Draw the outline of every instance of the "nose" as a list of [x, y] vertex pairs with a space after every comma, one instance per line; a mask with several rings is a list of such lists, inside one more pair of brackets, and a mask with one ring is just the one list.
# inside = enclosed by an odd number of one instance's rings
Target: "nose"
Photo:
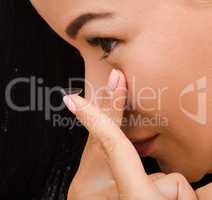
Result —
[[95, 95], [101, 88], [105, 87], [108, 81], [109, 76], [113, 68], [117, 68], [107, 63], [100, 60], [94, 59], [88, 58], [90, 59], [85, 59], [85, 98], [92, 99], [93, 99]]

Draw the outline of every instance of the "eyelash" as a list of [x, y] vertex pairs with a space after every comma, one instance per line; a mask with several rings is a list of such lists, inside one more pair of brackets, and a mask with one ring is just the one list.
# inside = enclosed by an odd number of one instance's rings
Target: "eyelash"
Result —
[[91, 38], [87, 39], [87, 42], [93, 47], [101, 47], [104, 52], [104, 55], [103, 53], [102, 59], [104, 59], [108, 58], [111, 53], [114, 49], [120, 42], [120, 40], [119, 39], [111, 38], [95, 37], [93, 38]]

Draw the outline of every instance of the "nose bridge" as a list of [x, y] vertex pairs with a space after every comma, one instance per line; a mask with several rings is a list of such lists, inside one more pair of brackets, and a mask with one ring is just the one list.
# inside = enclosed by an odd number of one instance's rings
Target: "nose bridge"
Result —
[[93, 98], [96, 94], [102, 87], [106, 86], [109, 75], [112, 68], [113, 67], [108, 66], [105, 62], [99, 61], [96, 59], [85, 59], [85, 97], [88, 98]]

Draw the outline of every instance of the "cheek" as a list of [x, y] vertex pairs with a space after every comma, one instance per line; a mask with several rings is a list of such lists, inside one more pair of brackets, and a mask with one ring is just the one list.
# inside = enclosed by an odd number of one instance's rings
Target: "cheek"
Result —
[[[196, 81], [208, 75], [212, 63], [211, 59], [211, 50], [208, 44], [208, 40], [209, 36], [199, 31], [200, 27], [189, 27], [189, 25], [185, 23], [185, 27], [181, 27], [181, 30], [175, 27], [170, 27], [170, 31], [166, 29], [162, 30], [158, 27], [154, 27], [155, 30], [147, 31], [137, 38], [123, 50], [122, 55], [119, 59], [120, 64], [124, 69], [126, 73], [129, 85], [130, 101], [133, 104], [135, 100], [138, 105], [138, 99], [143, 102], [136, 108], [142, 112], [151, 111], [154, 113], [159, 112], [163, 115], [168, 117], [170, 121], [175, 121], [179, 118], [187, 120], [182, 112], [179, 102], [179, 99], [182, 92], [189, 84], [196, 84]], [[191, 112], [196, 112], [197, 104], [196, 100], [197, 98], [197, 93], [191, 93], [183, 98], [183, 105]], [[193, 29], [192, 34], [190, 30]]]

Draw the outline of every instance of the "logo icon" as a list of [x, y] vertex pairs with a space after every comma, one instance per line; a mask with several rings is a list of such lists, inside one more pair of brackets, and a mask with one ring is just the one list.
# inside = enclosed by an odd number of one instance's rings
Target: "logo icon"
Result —
[[[207, 85], [207, 77], [203, 77], [193, 83], [192, 83], [185, 87], [181, 93], [179, 98], [180, 108], [183, 113], [188, 117], [198, 123], [203, 125], [207, 123], [207, 95], [206, 91]], [[182, 102], [182, 97], [193, 92], [197, 92], [197, 106], [198, 106], [196, 115], [188, 111], [183, 107]]]

